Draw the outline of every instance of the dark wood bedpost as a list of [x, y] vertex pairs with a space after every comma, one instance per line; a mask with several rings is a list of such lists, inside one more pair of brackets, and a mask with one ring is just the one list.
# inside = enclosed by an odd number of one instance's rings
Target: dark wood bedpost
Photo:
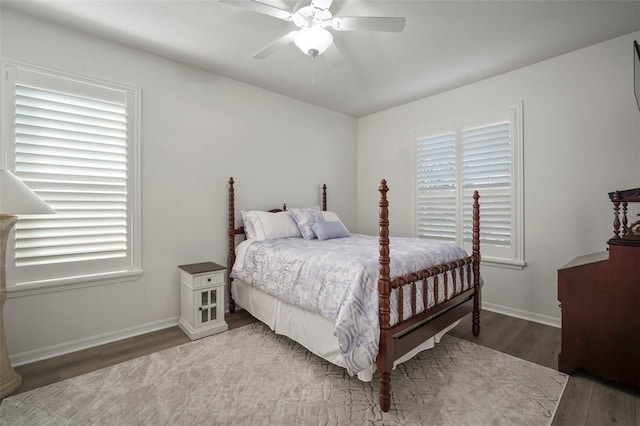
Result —
[[479, 336], [480, 332], [480, 319], [481, 299], [480, 276], [480, 263], [481, 259], [480, 252], [480, 226], [479, 199], [480, 197], [478, 191], [474, 191], [473, 199], [472, 240], [472, 256], [474, 260], [473, 264], [474, 278], [474, 305], [472, 317], [472, 331], [474, 336]]
[[231, 294], [231, 288], [233, 279], [229, 276], [235, 260], [235, 216], [234, 193], [234, 181], [232, 176], [229, 180], [228, 199], [228, 254], [227, 273], [227, 277], [229, 296], [229, 313], [235, 313], [235, 303]]
[[323, 184], [322, 190], [322, 211], [327, 211], [327, 188], [326, 184]]
[[379, 351], [377, 359], [377, 367], [380, 373], [380, 381], [379, 398], [382, 411], [387, 412], [390, 408], [390, 395], [391, 387], [390, 383], [391, 365], [393, 361], [391, 354], [390, 315], [390, 294], [391, 290], [390, 285], [389, 228], [387, 195], [388, 187], [385, 180], [383, 179], [379, 188], [380, 195], [379, 208], [379, 278], [378, 282], [379, 302], [379, 316], [380, 328]]
[[621, 196], [619, 191], [615, 191], [613, 199], [614, 209], [614, 221], [613, 225], [614, 229], [614, 235], [612, 239], [620, 239], [620, 221], [619, 216], [620, 204]]

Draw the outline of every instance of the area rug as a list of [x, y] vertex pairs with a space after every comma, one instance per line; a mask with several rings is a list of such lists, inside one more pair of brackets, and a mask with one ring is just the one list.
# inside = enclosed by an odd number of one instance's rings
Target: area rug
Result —
[[377, 373], [372, 382], [366, 383], [348, 375], [344, 370], [319, 358], [286, 337], [276, 335], [260, 322], [246, 326], [7, 398], [0, 404], [0, 425], [186, 425], [204, 424], [265, 425], [365, 424], [396, 425], [549, 425], [566, 383], [567, 375], [451, 336], [445, 336], [439, 344], [400, 366], [393, 371], [391, 411], [384, 413], [379, 409]]

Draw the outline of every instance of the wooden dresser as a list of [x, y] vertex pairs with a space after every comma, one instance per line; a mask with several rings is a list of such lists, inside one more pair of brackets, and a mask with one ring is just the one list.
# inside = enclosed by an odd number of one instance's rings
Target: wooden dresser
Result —
[[569, 374], [579, 368], [605, 380], [640, 388], [640, 241], [639, 220], [628, 226], [627, 207], [629, 202], [640, 202], [640, 190], [618, 191], [610, 195], [614, 204], [614, 237], [608, 241], [609, 251], [576, 258], [558, 270], [558, 293], [562, 314], [561, 351], [559, 358], [559, 370]]

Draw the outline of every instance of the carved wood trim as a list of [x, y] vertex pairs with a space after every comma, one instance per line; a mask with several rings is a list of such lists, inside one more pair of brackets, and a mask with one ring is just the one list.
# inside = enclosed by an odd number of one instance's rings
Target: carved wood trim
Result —
[[[233, 177], [230, 177], [228, 184], [229, 184], [228, 193], [228, 247], [227, 278], [228, 287], [229, 309], [230, 314], [235, 312], [235, 303], [233, 299], [231, 290], [233, 278], [231, 278], [230, 273], [236, 258], [235, 253], [235, 237], [238, 233], [235, 227], [235, 210], [234, 187], [234, 182]], [[244, 234], [244, 227], [242, 227], [242, 234]]]
[[474, 289], [471, 288], [458, 295], [433, 306], [425, 311], [421, 312], [415, 316], [407, 319], [401, 323], [396, 324], [390, 328], [391, 335], [395, 338], [404, 334], [408, 331], [420, 326], [432, 318], [452, 307], [460, 304], [474, 297]]
[[615, 191], [615, 194], [613, 198], [614, 210], [614, 220], [613, 225], [614, 231], [614, 235], [613, 239], [617, 239], [620, 238], [620, 230], [619, 232], [620, 224], [619, 214], [620, 206], [619, 208], [620, 202], [620, 195], [619, 191]]
[[327, 188], [326, 184], [323, 184], [322, 189], [322, 211], [327, 211]]
[[617, 191], [608, 194], [613, 204], [614, 217], [613, 226], [613, 236], [608, 242], [609, 244], [620, 245], [640, 245], [640, 235], [638, 232], [640, 221], [629, 224], [628, 213], [628, 203], [633, 203], [640, 202], [640, 188], [631, 190]]
[[479, 336], [480, 330], [481, 289], [480, 284], [480, 264], [481, 260], [480, 249], [480, 208], [479, 199], [480, 197], [478, 191], [474, 191], [473, 200], [472, 233], [472, 256], [474, 259], [473, 267], [474, 275], [474, 307], [472, 317], [472, 331], [474, 336]]
[[380, 382], [379, 395], [381, 410], [387, 412], [390, 408], [390, 394], [391, 390], [390, 379], [390, 374], [393, 360], [390, 358], [393, 353], [392, 342], [390, 331], [390, 296], [391, 288], [390, 284], [389, 231], [388, 208], [387, 193], [389, 189], [384, 178], [379, 187], [380, 196], [379, 207], [379, 277], [378, 281], [380, 334], [379, 349], [377, 360], [377, 367], [380, 373]]

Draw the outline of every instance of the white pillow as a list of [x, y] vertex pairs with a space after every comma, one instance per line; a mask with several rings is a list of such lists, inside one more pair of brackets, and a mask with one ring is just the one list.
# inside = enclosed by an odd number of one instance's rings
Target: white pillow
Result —
[[326, 222], [332, 222], [336, 221], [342, 223], [346, 230], [346, 227], [339, 217], [335, 212], [329, 211], [322, 211], [322, 215]]
[[250, 219], [247, 215], [248, 212], [244, 211], [240, 211], [243, 219], [244, 227], [245, 234], [247, 239], [256, 239], [256, 236], [254, 228], [252, 223]]
[[242, 211], [243, 220], [245, 221], [245, 231], [248, 239], [263, 240], [285, 238], [296, 237], [300, 239], [301, 235], [295, 222], [287, 212], [280, 212], [274, 213], [263, 211]]

